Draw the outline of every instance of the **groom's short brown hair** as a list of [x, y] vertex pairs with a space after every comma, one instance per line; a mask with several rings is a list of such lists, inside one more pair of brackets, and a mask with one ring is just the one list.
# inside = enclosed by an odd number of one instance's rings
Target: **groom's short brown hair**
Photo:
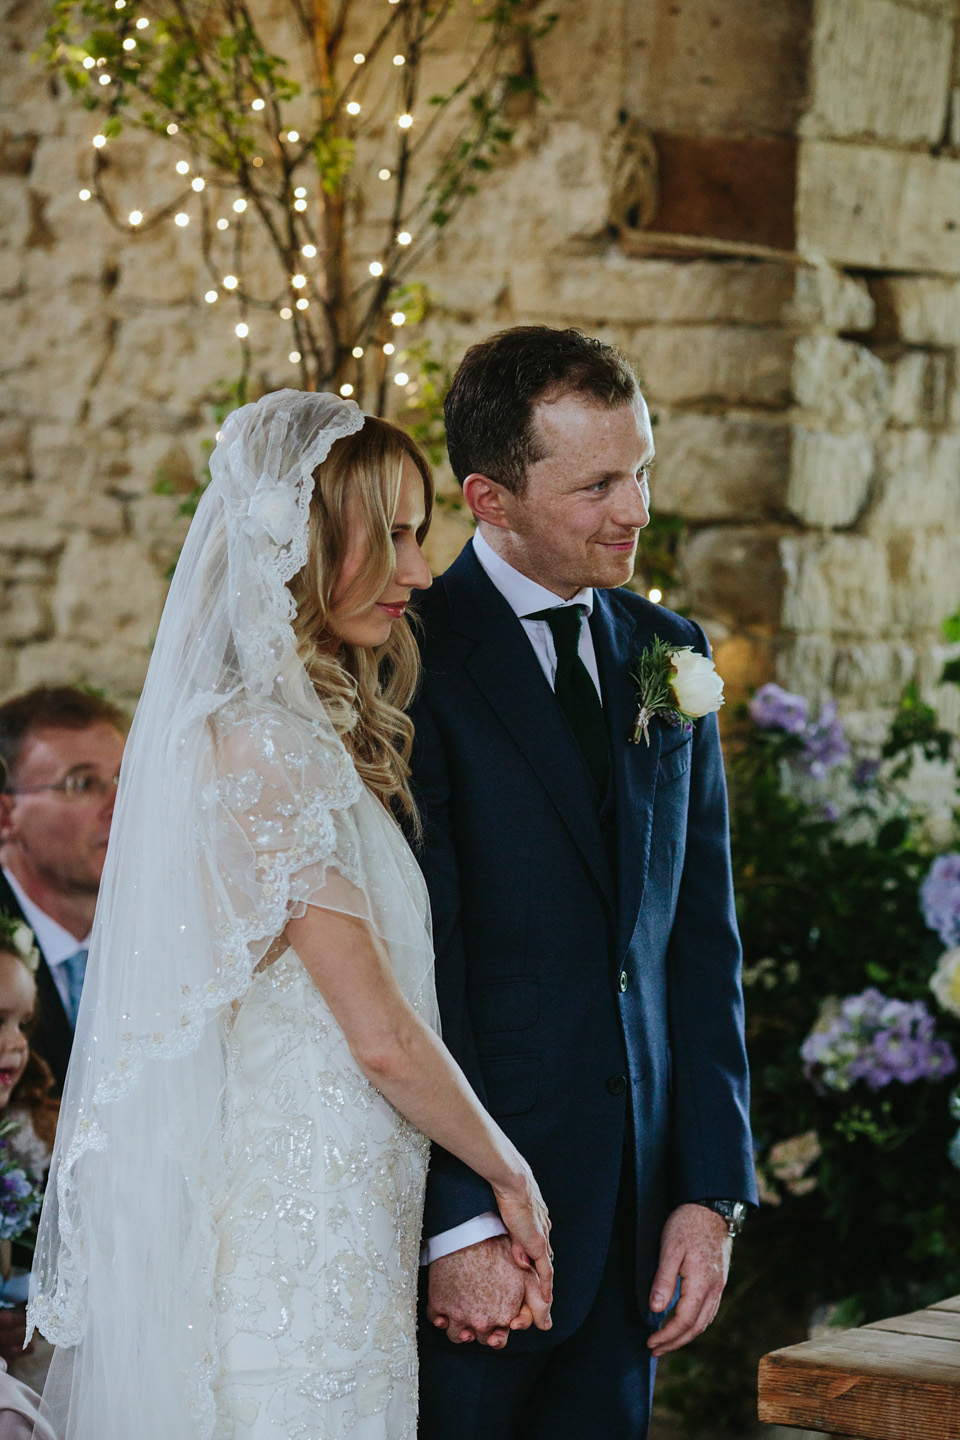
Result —
[[461, 484], [468, 475], [479, 472], [517, 495], [523, 491], [528, 467], [544, 456], [533, 422], [537, 403], [568, 393], [582, 394], [610, 407], [632, 402], [638, 394], [637, 378], [627, 360], [611, 346], [573, 329], [559, 330], [544, 326], [522, 326], [500, 331], [468, 349], [456, 373], [444, 404], [447, 446], [451, 466]]

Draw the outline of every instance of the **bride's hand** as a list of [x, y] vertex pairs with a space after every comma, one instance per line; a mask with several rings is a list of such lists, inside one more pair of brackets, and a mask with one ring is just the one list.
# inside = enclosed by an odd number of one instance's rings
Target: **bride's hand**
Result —
[[515, 1182], [503, 1188], [494, 1188], [500, 1214], [509, 1233], [513, 1258], [518, 1267], [531, 1273], [525, 1299], [537, 1328], [544, 1330], [551, 1328], [550, 1308], [553, 1296], [553, 1258], [549, 1243], [551, 1224], [543, 1198], [531, 1171], [527, 1169], [517, 1176]]

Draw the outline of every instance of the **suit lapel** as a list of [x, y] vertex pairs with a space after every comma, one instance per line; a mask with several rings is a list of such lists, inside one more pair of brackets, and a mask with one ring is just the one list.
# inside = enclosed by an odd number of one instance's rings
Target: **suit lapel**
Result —
[[445, 576], [453, 627], [477, 642], [465, 662], [466, 669], [541, 782], [594, 877], [612, 913], [615, 909], [614, 884], [593, 796], [582, 755], [516, 615], [486, 575], [469, 545]]
[[618, 599], [616, 591], [596, 591], [591, 626], [599, 671], [610, 746], [616, 817], [616, 853], [618, 909], [618, 958], [623, 956], [630, 942], [642, 902], [651, 849], [653, 810], [662, 736], [660, 722], [650, 725], [650, 745], [633, 743], [628, 739], [637, 710], [636, 686], [629, 670], [634, 659], [654, 638], [654, 630], [643, 623]]

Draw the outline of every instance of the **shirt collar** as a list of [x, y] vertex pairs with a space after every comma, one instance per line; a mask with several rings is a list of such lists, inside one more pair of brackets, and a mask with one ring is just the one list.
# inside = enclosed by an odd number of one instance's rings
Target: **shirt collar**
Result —
[[594, 594], [592, 587], [586, 587], [569, 600], [563, 600], [553, 592], [518, 571], [502, 558], [489, 544], [478, 529], [475, 533], [472, 541], [477, 560], [495, 586], [519, 618], [524, 618], [544, 609], [576, 605], [582, 606], [587, 616], [593, 612]]
[[33, 931], [38, 945], [49, 967], [59, 965], [83, 948], [89, 948], [90, 936], [81, 942], [33, 902], [9, 870], [4, 867], [2, 872], [16, 899], [27, 923]]

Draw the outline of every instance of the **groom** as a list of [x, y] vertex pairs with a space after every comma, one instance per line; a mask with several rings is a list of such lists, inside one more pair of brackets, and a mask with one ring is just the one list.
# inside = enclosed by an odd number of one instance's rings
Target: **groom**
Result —
[[[571, 330], [525, 327], [501, 332], [466, 352], [445, 406], [449, 455], [479, 529], [447, 573], [420, 597], [424, 682], [415, 709], [414, 782], [426, 826], [420, 858], [431, 894], [443, 1036], [481, 1098], [530, 1162], [551, 1212], [556, 1275], [552, 1330], [511, 1330], [529, 1278], [514, 1265], [489, 1186], [450, 1155], [435, 1147], [426, 1196], [420, 1440], [641, 1440], [646, 1435], [656, 1357], [685, 1344], [711, 1323], [725, 1280], [732, 1238], [748, 1203], [755, 1201], [737, 935], [731, 886], [724, 779], [715, 714], [684, 727], [653, 719], [647, 743], [630, 740], [639, 700], [630, 666], [656, 639], [708, 653], [700, 627], [620, 587], [632, 576], [639, 532], [649, 519], [647, 473], [655, 452], [649, 417], [631, 368], [612, 348]], [[660, 1324], [679, 1286], [677, 1309]]]

